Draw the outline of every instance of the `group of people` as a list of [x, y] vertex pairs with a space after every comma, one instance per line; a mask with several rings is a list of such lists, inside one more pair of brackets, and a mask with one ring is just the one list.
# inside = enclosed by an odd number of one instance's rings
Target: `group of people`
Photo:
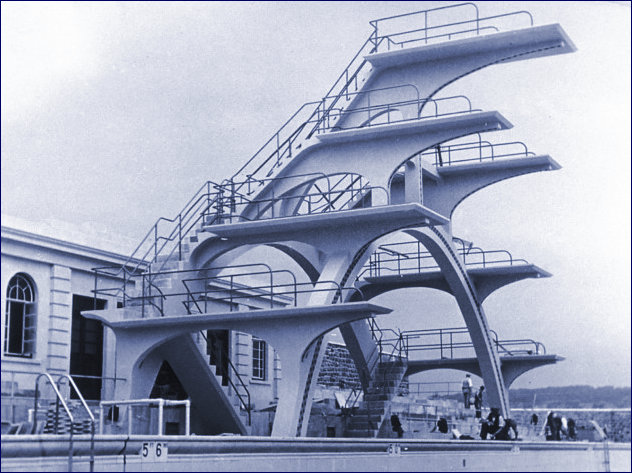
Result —
[[481, 386], [472, 399], [472, 394], [473, 386], [470, 374], [467, 374], [462, 384], [462, 389], [464, 401], [464, 407], [467, 409], [471, 408], [472, 400], [474, 405], [476, 418], [479, 419], [482, 417], [482, 410], [484, 386]]
[[[488, 438], [499, 440], [512, 440], [518, 438], [517, 423], [511, 419], [503, 419], [498, 408], [491, 408], [490, 412], [487, 418], [481, 421], [481, 428], [480, 437], [484, 440]], [[467, 374], [462, 384], [462, 390], [465, 409], [470, 409], [473, 402], [475, 410], [475, 416], [478, 420], [482, 418], [483, 395], [485, 388], [481, 385], [472, 399], [473, 385], [470, 373]]]
[[571, 418], [562, 417], [557, 413], [552, 411], [548, 414], [545, 427], [546, 431], [546, 440], [560, 441], [563, 435], [566, 440], [576, 440], [576, 422]]

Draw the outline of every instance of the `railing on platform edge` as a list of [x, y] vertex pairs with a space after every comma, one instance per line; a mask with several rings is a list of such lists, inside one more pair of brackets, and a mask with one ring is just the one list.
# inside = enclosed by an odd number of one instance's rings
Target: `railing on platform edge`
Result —
[[163, 407], [185, 405], [185, 435], [190, 436], [190, 400], [171, 400], [159, 398], [151, 398], [149, 399], [112, 400], [100, 401], [99, 408], [100, 430], [100, 434], [103, 434], [104, 416], [103, 406], [114, 406], [127, 405], [131, 407], [128, 413], [128, 439], [132, 434], [132, 423], [131, 406], [138, 405], [146, 405], [150, 406], [154, 404], [158, 406], [159, 411], [158, 418], [158, 436], [163, 436]]
[[[472, 340], [454, 341], [454, 336], [469, 335], [469, 330], [465, 327], [452, 328], [428, 329], [407, 331], [401, 332], [401, 336], [404, 340], [405, 350], [408, 354], [413, 351], [433, 351], [440, 350], [440, 359], [454, 359], [454, 350], [474, 348]], [[490, 329], [489, 331], [492, 338], [492, 343], [498, 353], [502, 355], [513, 356], [524, 354], [525, 355], [546, 355], [546, 349], [542, 343], [531, 339], [521, 339], [499, 340], [497, 332]], [[439, 336], [439, 341], [436, 343], [420, 344], [411, 344], [411, 340]], [[532, 346], [534, 349], [510, 350], [510, 346]], [[390, 343], [397, 339], [385, 340]], [[444, 337], [448, 337], [448, 339], [444, 344]]]
[[[439, 269], [439, 267], [431, 253], [417, 240], [410, 241], [380, 245], [371, 256], [356, 278], [358, 280], [368, 273], [368, 277], [380, 277], [383, 270], [399, 274]], [[481, 266], [485, 268], [507, 263], [511, 266], [529, 264], [526, 260], [514, 258], [508, 250], [485, 250], [471, 245], [470, 247], [457, 250], [457, 254], [462, 257], [463, 263], [467, 266]], [[416, 245], [417, 251], [402, 252], [391, 248]], [[489, 259], [493, 255], [507, 255], [504, 259]], [[396, 267], [387, 267], [391, 263], [396, 263]], [[470, 261], [476, 257], [480, 257], [480, 260]], [[425, 260], [431, 260], [430, 264], [426, 264]], [[381, 256], [387, 254], [390, 258]]]
[[[429, 40], [447, 36], [449, 40], [453, 35], [457, 35], [470, 32], [479, 35], [483, 30], [491, 29], [498, 30], [495, 25], [487, 26], [485, 25], [481, 26], [481, 23], [486, 21], [514, 16], [527, 16], [529, 20], [529, 26], [533, 26], [533, 18], [530, 12], [524, 10], [485, 17], [480, 17], [478, 6], [470, 2], [440, 7], [397, 15], [382, 18], [370, 21], [370, 23], [374, 30], [370, 38], [378, 51], [378, 46], [386, 39], [387, 47], [389, 51], [392, 43], [394, 46], [400, 45], [402, 49], [407, 43], [424, 41], [426, 45]], [[461, 8], [465, 6], [473, 7], [476, 13], [475, 18], [467, 20], [430, 26], [429, 24], [430, 14], [438, 11]], [[424, 15], [424, 27], [405, 31], [381, 35], [379, 33], [379, 23], [406, 17], [416, 16], [414, 15]], [[466, 25], [470, 25], [474, 22], [475, 26], [467, 30], [453, 31], [446, 33], [433, 36], [428, 36], [428, 31], [457, 26]], [[423, 33], [424, 37], [397, 42], [392, 38], [406, 35], [410, 35], [412, 33]]]

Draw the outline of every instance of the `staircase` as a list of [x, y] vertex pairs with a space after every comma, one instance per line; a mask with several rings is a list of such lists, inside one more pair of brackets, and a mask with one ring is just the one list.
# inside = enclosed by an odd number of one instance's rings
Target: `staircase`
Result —
[[235, 412], [238, 413], [242, 423], [249, 435], [252, 429], [251, 414], [252, 409], [250, 393], [246, 385], [230, 360], [228, 350], [219, 350], [214, 348], [217, 347], [213, 333], [209, 330], [204, 337], [206, 341], [206, 351], [209, 358], [209, 363], [211, 371], [217, 382], [221, 387], [224, 394]]
[[353, 413], [347, 426], [345, 434], [346, 437], [389, 437], [388, 432], [390, 428], [389, 416], [391, 411], [391, 401], [398, 393], [400, 385], [406, 372], [407, 364], [405, 358], [399, 358], [392, 361], [383, 361], [379, 363], [372, 379], [357, 410]]
[[[73, 434], [92, 434], [92, 429], [91, 421], [79, 400], [68, 400], [67, 405], [75, 421], [71, 423], [67, 414], [61, 405], [58, 405], [54, 402], [50, 402], [49, 406], [46, 412], [45, 423], [41, 433], [46, 434], [57, 434], [62, 435], [69, 434], [72, 427]], [[95, 431], [99, 428], [95, 421]]]

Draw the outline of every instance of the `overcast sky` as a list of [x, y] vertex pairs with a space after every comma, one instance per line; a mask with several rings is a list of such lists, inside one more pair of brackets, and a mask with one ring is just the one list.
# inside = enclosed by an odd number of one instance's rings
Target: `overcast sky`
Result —
[[[132, 3], [2, 2], [2, 212], [38, 222], [53, 219], [88, 225], [102, 231], [140, 238], [160, 215], [173, 217], [205, 179], [219, 181], [236, 171], [303, 102], [321, 98], [370, 33], [368, 20], [446, 4], [442, 2]], [[565, 363], [536, 370], [520, 378], [515, 387], [579, 384], [630, 385], [630, 5], [625, 2], [480, 2], [482, 17], [525, 8], [533, 13], [536, 24], [560, 23], [578, 47], [578, 53], [517, 62], [488, 68], [451, 85], [442, 95], [468, 95], [476, 108], [500, 110], [515, 126], [493, 138], [497, 141], [523, 140], [533, 152], [549, 154], [564, 167], [558, 172], [533, 174], [495, 184], [467, 199], [453, 215], [454, 232], [487, 249], [507, 249], [555, 274], [553, 278], [520, 282], [494, 293], [484, 305], [490, 324], [505, 338], [532, 338], [542, 341], [550, 352], [566, 356]], [[390, 318], [404, 329], [463, 325], [452, 297], [430, 291], [410, 290], [383, 295], [378, 301], [397, 308], [398, 313]]]

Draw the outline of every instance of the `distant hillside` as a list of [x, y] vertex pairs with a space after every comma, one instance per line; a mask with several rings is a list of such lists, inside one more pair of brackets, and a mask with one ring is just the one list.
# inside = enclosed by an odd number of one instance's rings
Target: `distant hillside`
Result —
[[616, 388], [611, 386], [599, 387], [582, 385], [578, 386], [551, 387], [534, 389], [511, 389], [509, 393], [510, 402], [513, 407], [532, 407], [534, 398], [536, 407], [563, 407], [586, 408], [629, 408], [631, 404], [631, 388]]

